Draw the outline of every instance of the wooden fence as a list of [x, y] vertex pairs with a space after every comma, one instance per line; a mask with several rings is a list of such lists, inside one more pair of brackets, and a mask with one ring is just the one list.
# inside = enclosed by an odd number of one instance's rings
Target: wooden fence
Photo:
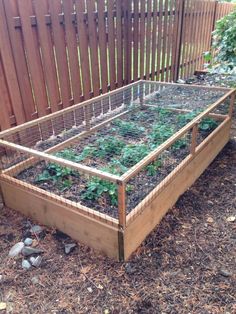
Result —
[[0, 0], [0, 126], [2, 130], [35, 118], [46, 115], [84, 100], [140, 79], [148, 79], [166, 81], [175, 81], [179, 78], [184, 78], [192, 74], [195, 68], [201, 67], [203, 62], [202, 53], [210, 48], [211, 38], [211, 33], [214, 28], [216, 20], [233, 10], [233, 5], [209, 0], [66, 0]]

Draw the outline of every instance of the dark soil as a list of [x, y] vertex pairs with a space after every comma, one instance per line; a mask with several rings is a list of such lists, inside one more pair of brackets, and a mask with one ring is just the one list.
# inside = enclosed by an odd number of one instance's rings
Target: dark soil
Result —
[[[5, 208], [0, 211], [0, 274], [2, 278], [0, 282], [0, 302], [7, 302], [7, 313], [59, 313], [125, 313], [210, 314], [235, 313], [236, 277], [235, 252], [236, 229], [235, 222], [228, 222], [227, 218], [236, 214], [235, 201], [236, 191], [235, 180], [236, 158], [236, 141], [231, 141], [193, 186], [181, 197], [173, 209], [167, 214], [159, 225], [132, 256], [127, 264], [115, 262], [80, 244], [70, 255], [66, 256], [63, 251], [63, 243], [69, 243], [73, 241], [52, 229], [45, 229], [44, 237], [40, 238], [38, 246], [45, 251], [41, 268], [28, 271], [21, 270], [21, 257], [14, 260], [8, 258], [8, 252], [12, 245], [26, 236], [29, 222], [26, 218], [12, 210]], [[32, 284], [32, 277], [37, 277], [38, 283]]]

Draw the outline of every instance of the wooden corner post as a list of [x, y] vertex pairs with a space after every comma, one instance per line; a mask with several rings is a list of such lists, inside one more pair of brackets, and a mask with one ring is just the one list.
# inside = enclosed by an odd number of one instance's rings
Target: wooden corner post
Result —
[[125, 257], [124, 250], [124, 232], [126, 225], [126, 183], [122, 181], [119, 181], [118, 184], [118, 205], [119, 225], [118, 236], [119, 256], [119, 260], [122, 261], [123, 261]]
[[236, 90], [231, 94], [230, 99], [229, 113], [228, 114], [230, 118], [232, 117], [235, 103], [236, 94]]
[[190, 153], [192, 155], [194, 155], [196, 151], [197, 142], [198, 126], [199, 122], [195, 123], [197, 124], [194, 124], [192, 131], [192, 136], [191, 140]]

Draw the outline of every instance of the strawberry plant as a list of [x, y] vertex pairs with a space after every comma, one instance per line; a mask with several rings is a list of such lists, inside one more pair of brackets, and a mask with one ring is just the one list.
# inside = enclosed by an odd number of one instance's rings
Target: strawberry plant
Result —
[[117, 131], [118, 131], [119, 134], [125, 137], [128, 136], [139, 137], [145, 132], [145, 128], [137, 125], [136, 123], [132, 122], [127, 122], [120, 119], [118, 119], [114, 121], [113, 124], [116, 128], [112, 130]]
[[123, 149], [121, 154], [120, 161], [125, 167], [131, 167], [133, 166], [145, 157], [147, 156], [150, 151], [149, 147], [147, 145], [143, 144], [139, 144], [135, 145], [128, 145]]
[[149, 138], [153, 146], [160, 145], [173, 135], [175, 132], [175, 130], [171, 127], [165, 124], [159, 123], [158, 123], [153, 126], [152, 131], [149, 136]]

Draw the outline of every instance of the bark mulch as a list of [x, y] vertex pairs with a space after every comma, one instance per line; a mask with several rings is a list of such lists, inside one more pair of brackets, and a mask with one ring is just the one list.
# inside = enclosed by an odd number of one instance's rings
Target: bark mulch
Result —
[[236, 214], [235, 204], [236, 188], [235, 182], [236, 156], [236, 142], [231, 140], [217, 158], [197, 181], [179, 200], [176, 205], [165, 217], [160, 224], [133, 255], [127, 263], [117, 263], [78, 243], [77, 248], [69, 255], [64, 255], [64, 244], [73, 241], [52, 229], [45, 229], [39, 241], [39, 247], [44, 250], [43, 261], [40, 268], [27, 271], [21, 270], [21, 256], [13, 260], [8, 257], [8, 252], [12, 245], [21, 240], [26, 235], [29, 222], [26, 218], [10, 209], [5, 208], [0, 211], [0, 283], [0, 302], [7, 302], [7, 313], [157, 313], [168, 314], [172, 313], [231, 314], [236, 312], [235, 296], [236, 292], [236, 273], [235, 256], [236, 222], [228, 222], [227, 218]]

